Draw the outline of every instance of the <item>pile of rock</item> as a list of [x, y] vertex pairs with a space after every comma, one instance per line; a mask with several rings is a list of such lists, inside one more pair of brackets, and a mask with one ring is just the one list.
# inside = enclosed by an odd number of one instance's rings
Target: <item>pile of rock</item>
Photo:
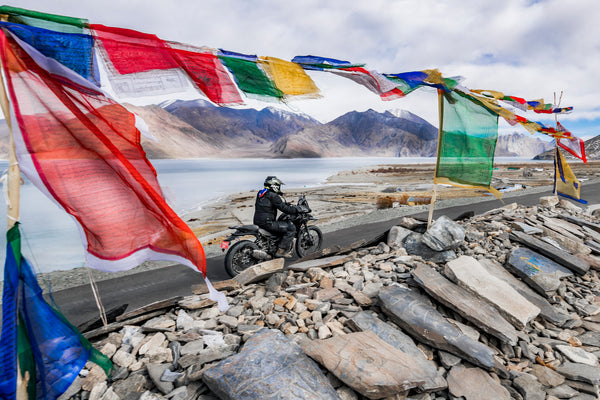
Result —
[[569, 203], [550, 197], [541, 199], [540, 205], [527, 208], [514, 204], [457, 222], [441, 217], [429, 227], [408, 217], [390, 231], [385, 242], [294, 264], [284, 269], [281, 260], [270, 261], [218, 286], [227, 293], [230, 309], [222, 314], [204, 292], [206, 288], [196, 287], [194, 296], [164, 302], [152, 312], [128, 314], [115, 323], [84, 335], [101, 339], [93, 344], [113, 360], [116, 371], [108, 380], [100, 368], [90, 363], [63, 398], [88, 399], [389, 399], [598, 399], [600, 380], [600, 226], [597, 219]]

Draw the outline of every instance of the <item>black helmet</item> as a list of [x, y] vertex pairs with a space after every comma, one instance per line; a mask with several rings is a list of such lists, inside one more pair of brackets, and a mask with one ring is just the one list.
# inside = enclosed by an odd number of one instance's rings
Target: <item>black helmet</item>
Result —
[[277, 194], [281, 194], [281, 185], [285, 184], [279, 179], [275, 176], [269, 176], [265, 179], [264, 183], [264, 187], [271, 190]]

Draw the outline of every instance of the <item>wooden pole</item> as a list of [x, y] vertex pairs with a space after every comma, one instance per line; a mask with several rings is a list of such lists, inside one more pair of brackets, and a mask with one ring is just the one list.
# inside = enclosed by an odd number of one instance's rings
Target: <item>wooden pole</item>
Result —
[[[4, 82], [4, 70], [2, 61], [0, 58], [0, 103], [9, 131], [9, 162], [7, 176], [8, 197], [7, 202], [7, 231], [13, 227], [19, 219], [20, 205], [20, 190], [21, 178], [20, 171], [16, 155], [15, 144], [10, 113], [10, 106]], [[17, 357], [17, 379], [16, 396], [17, 400], [28, 400], [27, 388], [29, 380], [29, 372], [25, 371], [25, 376], [21, 375], [20, 365]]]
[[[437, 153], [438, 158], [436, 162], [436, 166], [434, 172], [434, 181], [435, 179], [439, 160], [440, 142], [442, 134], [443, 124], [443, 102], [442, 93], [441, 89], [438, 89], [438, 99], [439, 121], [438, 135], [437, 148]], [[428, 218], [427, 229], [431, 224], [433, 217], [434, 206], [437, 198], [437, 190], [438, 186], [437, 183], [434, 183], [432, 196], [430, 203], [430, 208]]]

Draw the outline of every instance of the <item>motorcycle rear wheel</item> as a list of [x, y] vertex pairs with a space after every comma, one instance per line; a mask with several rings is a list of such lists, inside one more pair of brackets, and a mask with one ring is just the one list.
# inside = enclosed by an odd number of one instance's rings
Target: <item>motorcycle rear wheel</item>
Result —
[[300, 258], [317, 251], [321, 249], [323, 238], [322, 231], [318, 227], [314, 226], [308, 226], [307, 228], [302, 230], [298, 235], [295, 246], [296, 252]]
[[237, 275], [246, 269], [257, 264], [261, 261], [253, 257], [253, 251], [258, 250], [258, 246], [254, 242], [247, 240], [243, 240], [236, 243], [230, 248], [225, 257], [225, 269], [232, 277]]

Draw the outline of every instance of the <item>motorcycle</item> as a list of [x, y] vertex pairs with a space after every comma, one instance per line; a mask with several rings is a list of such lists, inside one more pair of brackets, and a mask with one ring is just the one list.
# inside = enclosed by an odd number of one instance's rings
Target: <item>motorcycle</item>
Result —
[[[231, 276], [237, 275], [246, 269], [261, 262], [273, 259], [278, 247], [278, 242], [280, 237], [254, 225], [242, 225], [228, 227], [236, 230], [221, 242], [221, 251], [227, 251], [225, 258], [225, 268]], [[282, 214], [277, 220], [290, 221], [296, 226], [296, 231], [294, 248], [299, 258], [315, 252], [321, 249], [323, 238], [322, 230], [313, 225], [308, 225], [308, 222], [318, 220], [311, 215], [311, 210], [306, 199], [305, 195], [301, 195], [297, 204], [301, 210], [297, 215]], [[254, 236], [253, 241], [244, 237]]]

